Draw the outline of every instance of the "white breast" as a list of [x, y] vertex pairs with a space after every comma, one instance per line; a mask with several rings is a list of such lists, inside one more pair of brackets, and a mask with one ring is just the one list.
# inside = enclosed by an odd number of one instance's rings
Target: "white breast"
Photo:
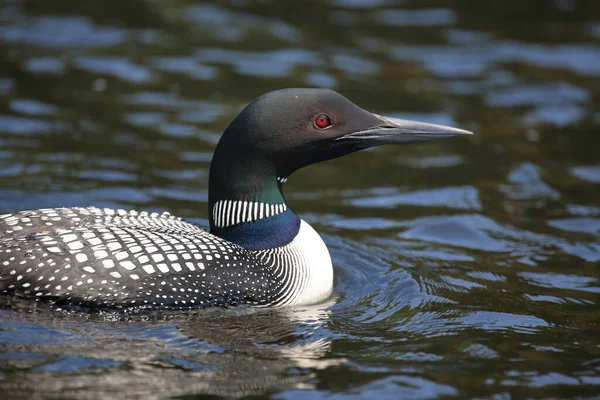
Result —
[[333, 269], [330, 254], [325, 244], [317, 232], [305, 221], [301, 221], [299, 232], [292, 242], [285, 246], [275, 249], [269, 250], [268, 258], [277, 262], [273, 267], [275, 275], [282, 276], [286, 284], [282, 285], [278, 305], [306, 305], [319, 303], [330, 297], [333, 289]]

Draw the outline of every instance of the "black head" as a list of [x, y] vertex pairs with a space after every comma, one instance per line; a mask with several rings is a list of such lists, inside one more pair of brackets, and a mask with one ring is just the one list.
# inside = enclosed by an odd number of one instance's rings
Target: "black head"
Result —
[[[293, 171], [310, 164], [342, 156], [349, 153], [370, 147], [385, 144], [425, 141], [469, 133], [458, 129], [435, 125], [383, 117], [364, 110], [334, 91], [323, 89], [286, 89], [265, 94], [247, 106], [231, 123], [219, 141], [211, 164], [209, 186], [209, 209], [211, 232], [225, 239], [254, 250], [277, 247], [289, 243], [297, 235], [300, 224], [299, 218], [291, 209], [274, 216], [256, 219], [260, 204], [277, 205], [285, 204], [281, 184]], [[251, 209], [255, 210], [250, 222]], [[244, 221], [234, 223], [230, 226], [229, 221]], [[215, 218], [219, 218], [219, 227], [215, 222]], [[251, 205], [242, 209], [242, 204]]]
[[217, 151], [222, 147], [229, 152], [252, 154], [257, 158], [267, 160], [276, 168], [278, 176], [287, 176], [299, 168], [321, 161], [335, 158], [356, 151], [378, 145], [394, 143], [405, 143], [430, 140], [470, 133], [462, 130], [435, 125], [382, 117], [362, 109], [335, 91], [324, 89], [285, 89], [265, 94], [247, 106], [234, 120], [227, 129], [220, 141]]

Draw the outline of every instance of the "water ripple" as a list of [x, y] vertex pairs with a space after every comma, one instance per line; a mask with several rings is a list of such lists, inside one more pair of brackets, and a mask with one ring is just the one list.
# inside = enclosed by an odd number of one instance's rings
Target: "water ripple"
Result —
[[571, 168], [571, 173], [575, 176], [581, 179], [594, 183], [600, 183], [600, 166], [580, 166]]
[[119, 44], [124, 40], [126, 33], [123, 29], [95, 25], [88, 18], [80, 17], [53, 17], [48, 16], [37, 18], [24, 26], [20, 25], [0, 25], [0, 41], [12, 43], [17, 43], [50, 48], [103, 47]]
[[456, 187], [440, 188], [410, 192], [406, 192], [388, 195], [358, 198], [347, 201], [347, 203], [359, 207], [374, 207], [391, 208], [400, 205], [430, 206], [464, 209], [469, 209], [480, 210], [482, 207], [479, 198], [477, 189], [471, 186], [464, 186], [462, 187]]
[[490, 219], [477, 215], [460, 215], [458, 216], [434, 217], [428, 217], [416, 220], [409, 229], [399, 235], [401, 237], [405, 239], [420, 240], [445, 244], [477, 250], [492, 252], [508, 252], [515, 248], [511, 241], [503, 240], [494, 237], [489, 233], [499, 234], [508, 233], [508, 231]]
[[542, 287], [584, 291], [592, 293], [600, 293], [600, 286], [589, 286], [599, 281], [597, 279], [590, 277], [575, 275], [571, 275], [552, 273], [543, 273], [523, 272], [518, 275], [526, 279], [532, 284]]

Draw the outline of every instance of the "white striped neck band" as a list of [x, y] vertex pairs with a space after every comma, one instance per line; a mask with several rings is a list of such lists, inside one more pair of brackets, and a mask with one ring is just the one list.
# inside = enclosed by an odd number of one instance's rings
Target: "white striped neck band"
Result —
[[222, 200], [217, 202], [213, 205], [212, 214], [214, 225], [219, 228], [226, 227], [246, 222], [251, 222], [283, 213], [288, 209], [285, 203], [277, 204], [272, 204], [260, 202], [233, 200]]

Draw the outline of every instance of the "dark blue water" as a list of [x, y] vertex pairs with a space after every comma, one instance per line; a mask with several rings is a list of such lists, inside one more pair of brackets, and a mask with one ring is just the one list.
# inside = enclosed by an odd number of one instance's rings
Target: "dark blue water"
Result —
[[503, 2], [358, 0], [265, 2], [126, 1], [3, 0], [0, 4], [0, 213], [45, 207], [89, 205], [167, 211], [206, 226], [208, 167], [219, 135], [242, 107], [264, 92], [285, 87], [331, 87], [365, 108], [380, 114], [458, 126], [476, 132], [475, 136], [417, 145], [380, 148], [307, 168], [292, 176], [285, 188], [291, 206], [323, 236], [332, 253], [336, 277], [334, 299], [320, 306], [277, 310], [221, 309], [141, 315], [73, 314], [44, 305], [7, 298], [0, 299], [0, 392], [2, 398], [164, 398], [213, 394], [225, 397], [268, 396], [280, 399], [319, 398], [589, 398], [600, 395], [600, 97], [600, 5], [581, 0]]

